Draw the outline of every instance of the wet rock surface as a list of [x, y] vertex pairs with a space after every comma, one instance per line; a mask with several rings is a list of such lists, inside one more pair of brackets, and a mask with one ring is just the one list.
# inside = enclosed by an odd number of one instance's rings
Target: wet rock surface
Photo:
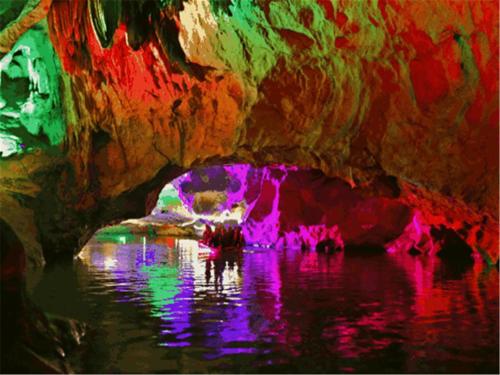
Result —
[[0, 268], [1, 274], [1, 359], [0, 364], [2, 373], [68, 373], [73, 371], [67, 359], [67, 355], [78, 347], [85, 332], [85, 325], [79, 322], [61, 317], [47, 317], [29, 298], [26, 291], [24, 250], [20, 241], [12, 230], [4, 221], [0, 220], [1, 257], [2, 263]]
[[[422, 217], [427, 225], [443, 225], [456, 231], [472, 247], [478, 244], [494, 259], [498, 257], [498, 99], [497, 6], [492, 2], [382, 2], [373, 4], [316, 2], [300, 4], [272, 1], [216, 6], [207, 1], [194, 2], [148, 3], [131, 11], [135, 4], [103, 8], [97, 1], [60, 1], [52, 3], [48, 13], [48, 34], [61, 63], [59, 87], [62, 95], [53, 116], [65, 119], [64, 136], [43, 141], [50, 131], [42, 129], [27, 151], [2, 162], [2, 203], [14, 198], [29, 222], [29, 232], [16, 211], [5, 215], [22, 240], [39, 253], [33, 257], [40, 265], [45, 259], [74, 255], [98, 227], [121, 219], [146, 215], [156, 199], [158, 190], [179, 171], [203, 165], [240, 161], [261, 165], [279, 163], [317, 169], [329, 177], [339, 177], [353, 186], [362, 186], [392, 175], [369, 194], [390, 199], [398, 195], [409, 208], [422, 208]], [[36, 159], [45, 160], [51, 152], [57, 158], [42, 166], [29, 157], [38, 151]], [[359, 243], [388, 241], [388, 235], [375, 239], [369, 236]], [[13, 188], [21, 182], [32, 184], [30, 190]], [[355, 230], [350, 237], [360, 237]], [[459, 232], [468, 223], [471, 227]]]
[[[452, 232], [463, 245], [479, 252], [487, 264], [492, 264], [496, 256], [495, 243], [498, 231], [489, 223], [488, 217], [478, 215], [466, 207], [453, 200], [440, 200], [431, 194], [422, 195], [422, 191], [399, 182], [392, 176], [380, 176], [370, 182], [353, 186], [338, 178], [328, 177], [316, 170], [280, 166], [259, 168], [241, 164], [196, 169], [174, 180], [169, 189], [177, 189], [180, 198], [187, 209], [213, 223], [224, 219], [224, 212], [230, 213], [227, 217], [240, 218], [243, 222], [243, 230], [251, 243], [277, 246], [315, 248], [319, 242], [333, 240], [341, 249], [345, 246], [381, 246], [390, 251], [417, 251], [423, 254], [440, 252], [441, 247], [449, 247], [440, 234], [444, 229]], [[205, 203], [205, 209], [200, 211], [198, 202], [202, 196]]]
[[[36, 266], [74, 256], [99, 227], [122, 220], [147, 215], [155, 205], [161, 187], [185, 171], [200, 166], [239, 162], [262, 166], [279, 164], [321, 171], [319, 178], [296, 171], [286, 178], [276, 169], [258, 189], [248, 189], [248, 200], [257, 203], [249, 218], [255, 232], [277, 233], [262, 225], [279, 203], [283, 217], [275, 221], [283, 232], [294, 233], [292, 242], [311, 232], [320, 243], [341, 234], [347, 249], [365, 247], [416, 248], [423, 252], [438, 250], [442, 258], [469, 260], [471, 250], [483, 249], [492, 264], [498, 260], [498, 7], [495, 1], [442, 1], [318, 2], [244, 1], [232, 4], [204, 1], [151, 2], [78, 0], [46, 1], [30, 1], [37, 10], [18, 24], [23, 31], [42, 15], [49, 15], [12, 44], [2, 29], [2, 43], [0, 131], [2, 146], [0, 165], [0, 214], [15, 241], [2, 248], [2, 302], [2, 333], [2, 358], [10, 358], [5, 371], [39, 370], [43, 372], [68, 372], [61, 350], [73, 340], [61, 338], [62, 332], [77, 331], [73, 323], [51, 322], [26, 299], [24, 288], [24, 261]], [[327, 211], [323, 206], [329, 204], [327, 191], [340, 191], [345, 207]], [[3, 27], [24, 11], [11, 4], [0, 20]], [[198, 200], [199, 211], [211, 210], [206, 198]], [[305, 217], [310, 221], [306, 233], [300, 225]], [[281, 198], [276, 200], [279, 182]]]

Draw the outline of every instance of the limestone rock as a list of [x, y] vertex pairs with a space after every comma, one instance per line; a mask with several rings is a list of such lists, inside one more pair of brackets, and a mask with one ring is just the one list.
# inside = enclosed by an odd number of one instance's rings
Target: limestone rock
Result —
[[[56, 145], [37, 139], [42, 155], [57, 151], [59, 162], [49, 170], [24, 170], [17, 178], [34, 181], [39, 192], [25, 207], [33, 212], [45, 258], [75, 253], [98, 227], [123, 218], [147, 214], [162, 186], [179, 173], [193, 167], [231, 162], [245, 162], [260, 166], [279, 163], [321, 170], [327, 177], [339, 177], [354, 186], [368, 184], [381, 176], [394, 176], [408, 207], [423, 207], [422, 217], [428, 225], [443, 224], [453, 229], [466, 228], [459, 235], [473, 245], [479, 240], [494, 259], [498, 257], [498, 7], [494, 1], [432, 1], [328, 2], [243, 1], [219, 5], [203, 1], [154, 2], [133, 12], [126, 6], [122, 7], [122, 22], [115, 28], [116, 14], [107, 12], [103, 19], [112, 35], [96, 34], [95, 24], [99, 9], [90, 12], [85, 0], [65, 0], [52, 3], [48, 16], [49, 36], [60, 60], [61, 117], [66, 125], [64, 139]], [[28, 161], [26, 153], [8, 157], [17, 165]]]

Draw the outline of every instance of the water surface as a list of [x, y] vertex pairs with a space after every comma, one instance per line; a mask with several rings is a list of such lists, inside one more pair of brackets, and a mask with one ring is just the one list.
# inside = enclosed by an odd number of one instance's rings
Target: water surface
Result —
[[295, 250], [247, 249], [240, 255], [212, 259], [207, 249], [200, 249], [195, 241], [160, 237], [155, 238], [118, 236], [107, 241], [91, 240], [74, 264], [60, 264], [47, 268], [32, 292], [34, 300], [46, 311], [86, 321], [91, 326], [85, 344], [74, 361], [78, 371], [94, 373], [221, 372], [455, 372], [498, 372], [498, 272], [478, 264], [470, 268], [447, 267], [433, 256], [412, 257], [406, 254], [351, 255], [342, 253], [327, 255]]

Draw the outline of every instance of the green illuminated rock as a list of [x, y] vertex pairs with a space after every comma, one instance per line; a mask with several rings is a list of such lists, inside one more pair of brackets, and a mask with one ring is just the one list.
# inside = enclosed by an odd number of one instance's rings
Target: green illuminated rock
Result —
[[47, 33], [46, 23], [42, 22], [23, 34], [11, 51], [0, 60], [0, 139], [3, 156], [30, 150], [34, 148], [44, 148], [61, 144], [67, 134], [62, 109], [60, 90], [61, 71], [58, 58], [55, 53]]
[[[11, 222], [32, 221], [47, 257], [77, 252], [92, 233], [104, 224], [150, 213], [164, 184], [183, 171], [199, 166], [236, 162], [264, 165], [279, 163], [321, 170], [326, 176], [336, 176], [360, 186], [382, 176], [394, 176], [407, 203], [425, 212], [425, 220], [461, 231], [468, 242], [497, 255], [498, 188], [498, 9], [493, 2], [396, 1], [220, 0], [118, 1], [108, 8], [103, 1], [68, 0], [58, 1], [51, 4], [48, 20], [50, 38], [65, 72], [60, 72], [43, 27], [38, 26], [24, 35], [2, 62], [0, 124], [5, 201], [26, 209], [22, 221], [12, 213]], [[42, 152], [19, 155], [23, 149]], [[20, 157], [36, 156], [19, 163], [15, 156]]]

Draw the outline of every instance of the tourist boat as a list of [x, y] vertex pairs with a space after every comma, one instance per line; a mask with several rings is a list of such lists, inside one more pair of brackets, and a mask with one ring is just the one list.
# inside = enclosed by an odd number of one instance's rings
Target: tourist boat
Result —
[[203, 240], [199, 240], [198, 242], [201, 248], [203, 248], [210, 249], [212, 253], [233, 253], [237, 251], [241, 251], [243, 248], [243, 246], [227, 246], [221, 247], [223, 246], [215, 247], [210, 245], [204, 241]]

